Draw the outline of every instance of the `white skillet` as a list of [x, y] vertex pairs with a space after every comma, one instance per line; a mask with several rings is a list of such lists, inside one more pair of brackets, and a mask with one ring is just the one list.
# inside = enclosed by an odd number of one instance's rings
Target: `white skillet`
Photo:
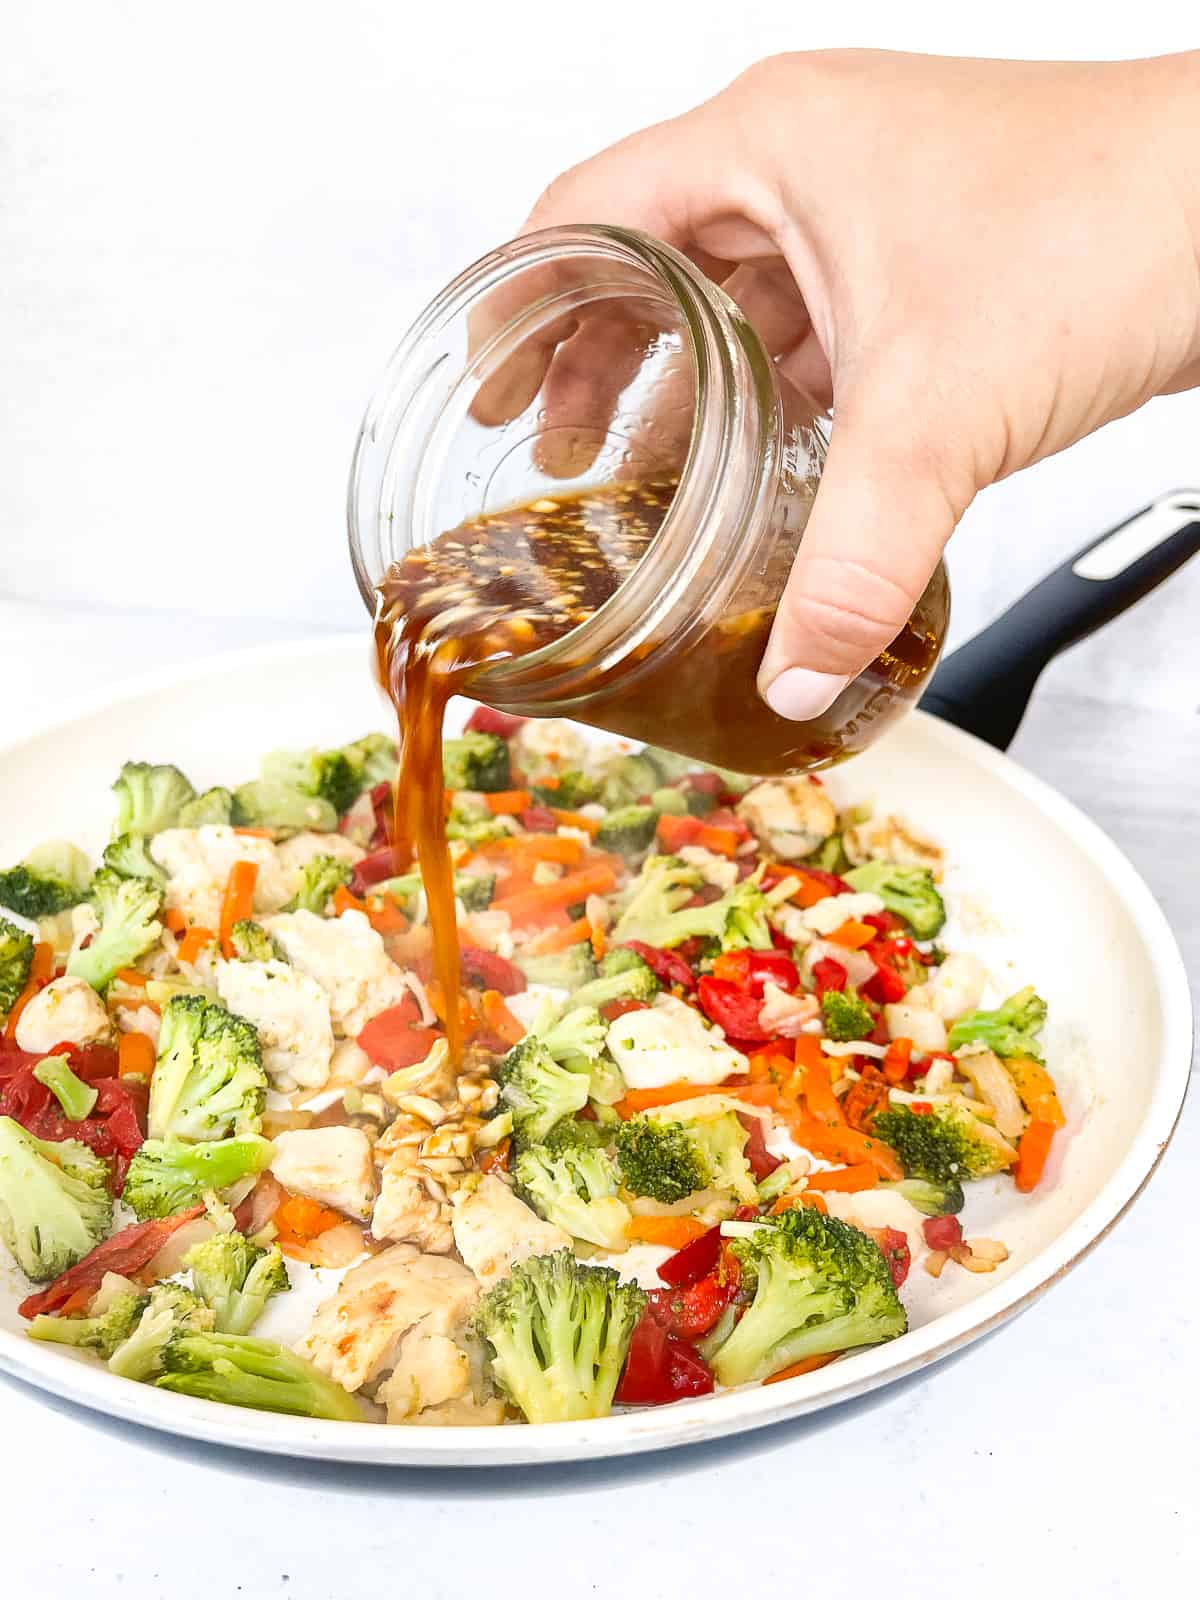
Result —
[[[1180, 1115], [1192, 1055], [1192, 1019], [1184, 967], [1171, 932], [1149, 890], [1119, 850], [1076, 808], [980, 739], [918, 711], [874, 750], [829, 777], [838, 802], [873, 798], [941, 841], [950, 864], [946, 885], [954, 916], [946, 942], [981, 954], [1002, 991], [1034, 981], [1050, 1003], [1047, 1051], [1069, 1113], [1068, 1137], [1058, 1140], [1049, 1177], [1032, 1197], [1019, 1197], [1007, 1182], [972, 1188], [964, 1218], [968, 1232], [1004, 1239], [1011, 1258], [991, 1276], [912, 1274], [909, 1334], [800, 1378], [586, 1423], [447, 1430], [312, 1422], [215, 1405], [113, 1378], [97, 1362], [26, 1338], [16, 1307], [28, 1289], [12, 1265], [0, 1265], [0, 1368], [65, 1398], [145, 1426], [226, 1445], [328, 1460], [454, 1466], [575, 1460], [644, 1451], [713, 1438], [821, 1409], [938, 1362], [1028, 1306], [1108, 1233], [1152, 1175]], [[362, 637], [259, 649], [128, 685], [2, 753], [0, 856], [11, 861], [39, 840], [65, 835], [100, 848], [111, 817], [110, 785], [122, 759], [174, 760], [201, 786], [251, 776], [265, 749], [342, 742], [386, 721], [370, 676], [365, 630]], [[943, 667], [930, 699], [961, 721], [1014, 703], [1009, 695], [979, 692], [979, 677], [956, 667], [962, 651]], [[1142, 592], [1180, 560], [1179, 517], [1148, 554], [1160, 571], [1136, 574], [1148, 551], [1124, 562], [1130, 591]], [[1055, 616], [1075, 611], [1066, 634], [1081, 636], [1080, 607], [1060, 586]], [[990, 732], [1007, 743], [1046, 652], [1022, 685], [1010, 727]], [[288, 1332], [284, 1296], [272, 1332]], [[1195, 549], [1200, 515], [1184, 529]]]

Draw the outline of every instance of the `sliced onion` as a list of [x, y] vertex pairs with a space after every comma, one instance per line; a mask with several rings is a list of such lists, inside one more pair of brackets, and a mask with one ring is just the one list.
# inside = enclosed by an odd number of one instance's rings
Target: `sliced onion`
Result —
[[207, 1217], [197, 1217], [177, 1228], [139, 1274], [143, 1282], [150, 1283], [173, 1276], [181, 1270], [184, 1257], [192, 1247], [210, 1237], [217, 1231], [213, 1222]]
[[844, 1041], [822, 1040], [822, 1052], [828, 1055], [838, 1057], [849, 1057], [860, 1055], [883, 1059], [886, 1054], [887, 1047], [866, 1040]]

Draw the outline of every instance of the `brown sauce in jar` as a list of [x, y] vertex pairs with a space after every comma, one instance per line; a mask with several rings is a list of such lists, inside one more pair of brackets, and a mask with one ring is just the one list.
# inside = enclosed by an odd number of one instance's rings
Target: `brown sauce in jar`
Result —
[[[665, 477], [588, 490], [478, 517], [413, 550], [390, 568], [377, 588], [375, 639], [379, 678], [398, 710], [401, 760], [396, 806], [397, 849], [419, 863], [425, 887], [448, 1042], [455, 1061], [460, 1055], [459, 960], [452, 868], [446, 839], [441, 744], [444, 711], [451, 696], [471, 692], [473, 680], [492, 663], [529, 654], [572, 633], [609, 599], [647, 551], [671, 504], [677, 482]], [[862, 748], [914, 699], [936, 659], [947, 606], [944, 577], [935, 578], [899, 637], [847, 688], [823, 718], [801, 725], [775, 715], [756, 692], [756, 677], [792, 550], [781, 547], [775, 568], [759, 574], [760, 594], [752, 586], [737, 593], [731, 613], [680, 641], [652, 640], [605, 677], [583, 706], [571, 706], [571, 716], [608, 731], [671, 748], [702, 761], [763, 775], [830, 765]]]

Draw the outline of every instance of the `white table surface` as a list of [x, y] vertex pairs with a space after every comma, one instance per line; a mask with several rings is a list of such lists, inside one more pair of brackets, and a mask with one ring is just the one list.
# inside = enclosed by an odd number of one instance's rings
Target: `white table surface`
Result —
[[[0, 1527], [7, 1528], [3, 1593], [133, 1600], [222, 1600], [234, 1596], [335, 1600], [352, 1593], [412, 1596], [706, 1597], [778, 1588], [836, 1599], [854, 1592], [927, 1600], [967, 1593], [980, 1600], [1192, 1595], [1200, 1581], [1200, 1386], [1195, 1377], [1200, 1311], [1194, 1256], [1195, 1174], [1200, 1164], [1200, 1101], [1193, 1097], [1157, 1178], [1118, 1231], [1045, 1299], [1009, 1327], [926, 1375], [817, 1417], [709, 1446], [608, 1464], [470, 1473], [306, 1465], [181, 1443], [99, 1418], [0, 1378]], [[1092, 813], [1126, 849], [1158, 893], [1181, 939], [1193, 976], [1200, 972], [1195, 786], [1200, 769], [1200, 720], [1056, 694], [1051, 669], [1014, 752]], [[143, 667], [147, 650], [170, 662], [286, 633], [284, 625], [83, 617], [0, 603], [0, 672], [33, 653], [39, 662], [39, 702], [17, 714], [31, 724], [76, 690]]]

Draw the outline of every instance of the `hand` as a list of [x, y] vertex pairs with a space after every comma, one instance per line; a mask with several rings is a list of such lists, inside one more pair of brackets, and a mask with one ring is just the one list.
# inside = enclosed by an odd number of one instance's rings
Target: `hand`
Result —
[[1039, 64], [839, 52], [769, 58], [695, 111], [635, 135], [558, 178], [536, 204], [524, 231], [580, 221], [638, 226], [683, 250], [741, 304], [787, 378], [836, 409], [832, 444], [816, 502], [759, 673], [759, 690], [778, 713], [797, 720], [813, 717], [901, 630], [958, 521], [980, 488], [1061, 449], [1157, 395], [1200, 383], [1200, 54], [1118, 64]]

